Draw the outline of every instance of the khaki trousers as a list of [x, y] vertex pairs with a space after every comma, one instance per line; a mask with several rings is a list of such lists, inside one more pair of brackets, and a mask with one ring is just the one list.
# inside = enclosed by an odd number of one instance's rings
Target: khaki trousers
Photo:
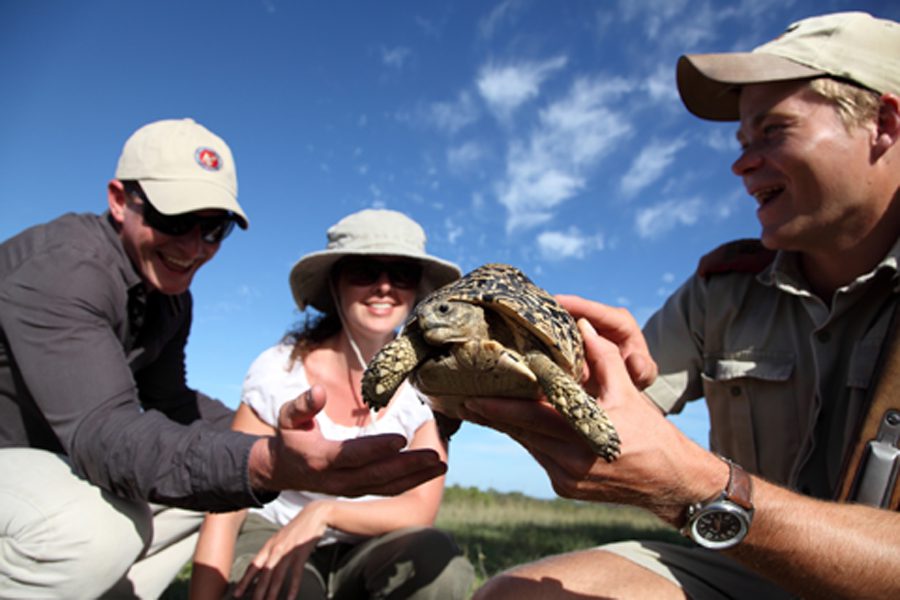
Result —
[[796, 598], [773, 583], [726, 556], [714, 551], [692, 546], [684, 546], [662, 542], [644, 541], [627, 541], [604, 545], [598, 548], [621, 556], [665, 578], [683, 590], [689, 598], [703, 600], [791, 600]]
[[192, 554], [203, 513], [158, 506], [119, 498], [76, 476], [66, 457], [41, 450], [26, 448], [0, 449], [0, 598], [158, 598]]

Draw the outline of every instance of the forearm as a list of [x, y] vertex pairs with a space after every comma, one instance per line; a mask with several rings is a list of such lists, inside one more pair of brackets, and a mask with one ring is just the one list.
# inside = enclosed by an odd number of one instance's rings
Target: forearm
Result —
[[194, 554], [189, 596], [191, 600], [218, 600], [225, 594], [234, 557], [234, 551], [236, 540], [242, 524], [246, 517], [246, 510], [229, 513], [210, 514], [204, 519]]
[[[754, 517], [748, 536], [728, 554], [787, 589], [803, 597], [854, 598], [895, 598], [900, 596], [900, 580], [894, 575], [900, 571], [900, 514], [864, 506], [824, 501], [801, 495], [753, 476]], [[684, 491], [667, 496], [678, 497], [682, 507], [710, 497], [723, 489], [727, 480], [727, 469], [722, 461], [705, 451], [703, 457], [694, 449], [689, 453], [676, 451], [680, 445], [675, 445], [672, 453], [683, 457], [678, 462], [688, 469], [677, 478], [686, 485], [674, 487]], [[673, 505], [648, 506], [663, 518], [680, 525], [683, 518], [683, 511], [676, 520], [671, 519]]]
[[756, 510], [749, 535], [732, 553], [734, 557], [792, 591], [804, 597], [855, 598], [898, 598], [900, 592], [900, 514], [864, 506], [822, 501], [799, 495], [754, 477], [754, 503]]
[[337, 499], [320, 501], [324, 504], [320, 508], [324, 513], [324, 519], [329, 527], [351, 534], [367, 537], [381, 535], [401, 528], [417, 526], [433, 526], [440, 503], [440, 493], [443, 487], [443, 477], [422, 486], [439, 487], [436, 495], [433, 490], [416, 490], [394, 497], [360, 501], [351, 501]]
[[155, 410], [142, 413], [111, 408], [106, 414], [85, 420], [73, 442], [70, 454], [77, 471], [93, 483], [122, 497], [147, 500], [168, 505], [197, 510], [231, 510], [258, 505], [262, 502], [248, 486], [246, 473], [249, 450], [255, 438], [236, 432], [215, 430], [200, 422], [187, 426], [174, 423]]

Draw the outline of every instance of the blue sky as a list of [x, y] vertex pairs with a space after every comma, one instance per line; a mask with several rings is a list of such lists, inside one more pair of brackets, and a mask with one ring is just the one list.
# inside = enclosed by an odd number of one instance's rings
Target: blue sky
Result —
[[[254, 358], [301, 318], [288, 293], [287, 275], [297, 257], [325, 246], [325, 229], [346, 214], [370, 206], [404, 211], [425, 227], [430, 251], [468, 270], [488, 261], [512, 262], [553, 293], [573, 293], [631, 309], [641, 324], [688, 275], [704, 252], [727, 240], [758, 235], [753, 203], [729, 168], [737, 153], [733, 124], [713, 124], [691, 117], [680, 103], [674, 83], [674, 65], [680, 53], [746, 50], [780, 33], [789, 22], [820, 12], [857, 9], [900, 20], [900, 5], [884, 1], [790, 0], [603, 0], [331, 1], [246, 0], [242, 1], [0, 0], [0, 239], [68, 211], [99, 212], [123, 142], [139, 125], [162, 118], [192, 117], [227, 140], [236, 158], [240, 201], [252, 221], [249, 231], [236, 231], [194, 281], [195, 321], [188, 352], [189, 383], [235, 407], [244, 373]], [[448, 482], [547, 497], [554, 495], [544, 474], [523, 450], [503, 436], [467, 423], [453, 440]], [[699, 401], [674, 419], [692, 438], [706, 444], [706, 408]]]

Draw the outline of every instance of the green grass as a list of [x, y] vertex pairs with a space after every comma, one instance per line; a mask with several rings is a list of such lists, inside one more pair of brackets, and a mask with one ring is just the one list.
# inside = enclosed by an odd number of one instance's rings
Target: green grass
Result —
[[[647, 539], [686, 543], [677, 531], [646, 511], [637, 508], [606, 504], [586, 503], [560, 499], [540, 500], [517, 493], [504, 493], [452, 486], [446, 489], [436, 525], [452, 534], [476, 570], [478, 586], [490, 577], [510, 567], [546, 556], [626, 539]], [[162, 596], [163, 600], [185, 600], [191, 568], [187, 564], [178, 577]]]

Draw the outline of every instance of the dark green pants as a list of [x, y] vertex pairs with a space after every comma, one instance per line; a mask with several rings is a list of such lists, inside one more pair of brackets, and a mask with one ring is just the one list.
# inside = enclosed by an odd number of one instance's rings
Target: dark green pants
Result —
[[[305, 600], [330, 598], [338, 600], [381, 599], [451, 600], [469, 598], [475, 572], [449, 534], [434, 528], [411, 527], [399, 530], [355, 544], [338, 543], [317, 547], [305, 565], [298, 598]], [[278, 526], [254, 514], [249, 514], [242, 528], [235, 549], [235, 560], [231, 573], [231, 582], [238, 582], [254, 557], [269, 538], [279, 530]], [[286, 590], [282, 590], [280, 599], [288, 600]], [[252, 588], [243, 596], [252, 597]]]

